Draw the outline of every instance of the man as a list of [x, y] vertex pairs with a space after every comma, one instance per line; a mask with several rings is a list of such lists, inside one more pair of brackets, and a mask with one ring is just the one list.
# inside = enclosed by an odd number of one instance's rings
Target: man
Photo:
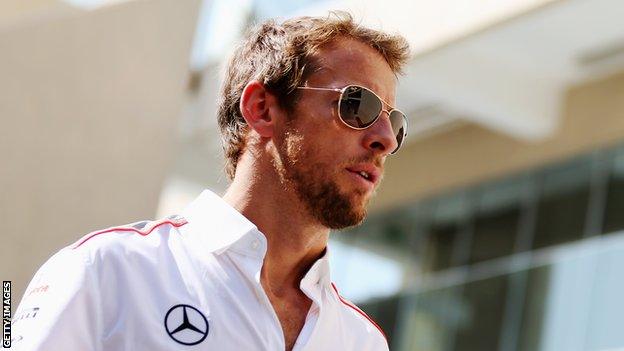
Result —
[[222, 198], [207, 190], [180, 215], [91, 233], [54, 255], [35, 275], [14, 317], [14, 348], [24, 350], [388, 350], [382, 330], [359, 309], [339, 295], [329, 276], [327, 244], [330, 230], [357, 225], [366, 217], [366, 207], [381, 179], [385, 158], [399, 148], [407, 128], [405, 115], [394, 108], [396, 76], [407, 59], [408, 47], [403, 38], [360, 27], [345, 13], [326, 18], [295, 18], [279, 24], [269, 20], [252, 31], [234, 54], [227, 69], [218, 114], [226, 157], [226, 170], [233, 182]]

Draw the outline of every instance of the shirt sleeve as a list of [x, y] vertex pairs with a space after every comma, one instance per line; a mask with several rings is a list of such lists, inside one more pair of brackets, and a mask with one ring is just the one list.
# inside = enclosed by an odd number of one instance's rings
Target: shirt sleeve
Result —
[[89, 263], [83, 250], [74, 250], [70, 248], [65, 248], [55, 254], [39, 269], [28, 286], [12, 320], [12, 347], [16, 350], [29, 350], [99, 351], [100, 300], [99, 289], [93, 266]]

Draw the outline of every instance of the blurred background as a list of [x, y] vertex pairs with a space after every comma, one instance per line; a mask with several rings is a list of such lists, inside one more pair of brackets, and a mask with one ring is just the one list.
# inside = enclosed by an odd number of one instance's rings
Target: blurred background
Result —
[[624, 2], [617, 0], [415, 0], [288, 1], [284, 0], [4, 0], [0, 2], [0, 220], [2, 224], [0, 277], [13, 281], [15, 308], [35, 270], [52, 254], [89, 231], [116, 225], [178, 212], [206, 187], [222, 194], [227, 186], [215, 116], [215, 103], [225, 58], [248, 26], [268, 18], [327, 14], [327, 10], [348, 10], [365, 25], [405, 35], [415, 53], [399, 86], [397, 103], [410, 119], [410, 134], [402, 151], [386, 161], [386, 178], [372, 204], [370, 215], [362, 227], [331, 235], [332, 277], [342, 294], [359, 305], [380, 324], [388, 336], [392, 350], [440, 351], [445, 350], [607, 350], [624, 348], [620, 318], [624, 313], [624, 98]]

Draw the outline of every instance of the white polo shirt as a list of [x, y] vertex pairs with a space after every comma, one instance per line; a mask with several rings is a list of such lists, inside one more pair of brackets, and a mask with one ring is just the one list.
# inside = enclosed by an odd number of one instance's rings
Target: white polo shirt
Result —
[[[35, 274], [14, 316], [12, 328], [12, 350], [61, 350], [65, 351], [112, 350], [247, 350], [285, 350], [285, 344], [281, 325], [260, 282], [260, 273], [267, 246], [266, 238], [255, 225], [215, 194], [206, 190], [179, 216], [174, 216], [158, 221], [145, 221], [91, 233], [52, 256]], [[340, 296], [330, 280], [327, 251], [324, 256], [316, 261], [301, 281], [300, 288], [313, 302], [293, 350], [349, 350], [366, 351], [388, 350], [388, 344], [380, 328], [358, 308]]]

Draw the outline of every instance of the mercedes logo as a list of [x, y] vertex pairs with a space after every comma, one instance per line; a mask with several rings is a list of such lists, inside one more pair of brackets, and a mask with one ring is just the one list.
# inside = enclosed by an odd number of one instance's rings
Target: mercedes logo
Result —
[[195, 345], [203, 341], [208, 336], [209, 326], [206, 318], [197, 308], [184, 304], [179, 304], [170, 308], [165, 317], [165, 328], [169, 336], [175, 341], [184, 345]]

